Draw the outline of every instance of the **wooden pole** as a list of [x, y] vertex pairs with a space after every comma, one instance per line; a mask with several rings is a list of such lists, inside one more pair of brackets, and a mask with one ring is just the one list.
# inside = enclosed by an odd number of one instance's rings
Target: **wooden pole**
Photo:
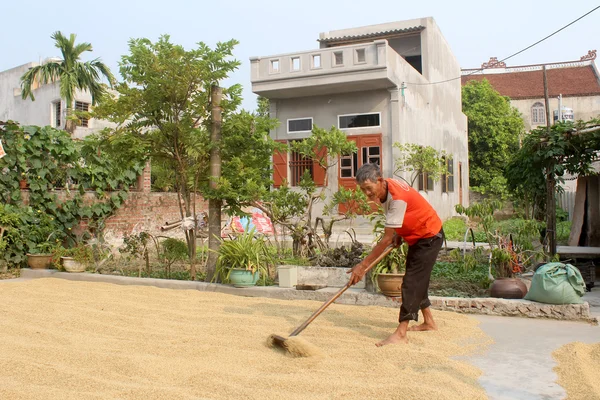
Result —
[[[556, 184], [554, 176], [554, 169], [555, 163], [550, 160], [547, 167], [546, 176], [546, 235], [548, 238], [548, 250], [551, 256], [556, 255], [556, 211], [555, 196]], [[543, 69], [545, 107], [547, 123], [547, 128], [548, 138], [550, 135], [551, 128], [550, 111], [548, 89], [546, 66], [544, 64]]]
[[[211, 90], [212, 121], [211, 126], [211, 143], [213, 146], [210, 153], [210, 189], [216, 189], [221, 175], [221, 158], [220, 149], [221, 135], [222, 113], [221, 105], [222, 93], [222, 88], [212, 85]], [[207, 263], [207, 274], [206, 281], [210, 282], [215, 275], [217, 254], [213, 252], [219, 249], [219, 241], [221, 230], [221, 211], [222, 201], [219, 199], [209, 199], [209, 227], [208, 231], [209, 237], [209, 249], [214, 251], [209, 251]]]

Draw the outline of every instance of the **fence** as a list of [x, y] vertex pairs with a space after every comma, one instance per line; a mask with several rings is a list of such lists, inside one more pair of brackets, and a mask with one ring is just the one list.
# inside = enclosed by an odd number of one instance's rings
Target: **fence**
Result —
[[568, 212], [569, 217], [568, 218], [569, 221], [572, 221], [574, 208], [575, 198], [575, 192], [566, 192], [557, 194], [558, 206], [562, 209]]

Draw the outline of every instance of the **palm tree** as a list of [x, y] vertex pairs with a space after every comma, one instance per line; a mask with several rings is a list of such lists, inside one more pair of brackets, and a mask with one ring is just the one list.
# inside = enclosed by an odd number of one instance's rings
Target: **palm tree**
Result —
[[[115, 79], [109, 68], [97, 58], [91, 61], [85, 62], [80, 60], [81, 54], [86, 51], [92, 51], [92, 45], [88, 43], [75, 44], [76, 34], [71, 34], [68, 39], [59, 30], [50, 37], [55, 41], [55, 46], [61, 50], [63, 58], [36, 66], [28, 70], [21, 78], [22, 99], [30, 98], [35, 100], [32, 90], [32, 86], [36, 80], [41, 84], [45, 84], [60, 81], [60, 97], [66, 101], [67, 116], [71, 115], [76, 90], [88, 91], [92, 98], [92, 105], [96, 104], [97, 99], [105, 92], [106, 86], [101, 83], [101, 75], [107, 78], [108, 82], [112, 86]], [[65, 129], [72, 134], [76, 125], [68, 118]]]

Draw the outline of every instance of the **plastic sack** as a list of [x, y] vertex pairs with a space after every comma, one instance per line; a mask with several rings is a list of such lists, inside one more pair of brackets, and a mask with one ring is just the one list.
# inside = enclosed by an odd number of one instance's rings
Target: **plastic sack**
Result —
[[531, 286], [524, 299], [549, 304], [580, 304], [584, 302], [581, 298], [584, 294], [586, 289], [584, 281], [579, 270], [575, 267], [569, 264], [565, 264], [558, 262], [552, 262], [544, 265], [537, 269], [532, 279]]

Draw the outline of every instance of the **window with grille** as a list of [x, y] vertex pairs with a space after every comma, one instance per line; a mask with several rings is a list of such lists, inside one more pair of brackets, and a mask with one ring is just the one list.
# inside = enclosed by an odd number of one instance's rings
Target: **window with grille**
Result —
[[531, 109], [531, 113], [532, 117], [531, 116], [532, 125], [541, 125], [546, 124], [546, 113], [544, 104], [540, 102], [536, 102], [532, 107]]
[[61, 101], [60, 100], [53, 103], [54, 123], [54, 127], [59, 128], [61, 128], [62, 124], [61, 116], [62, 117]]
[[442, 189], [442, 193], [454, 192], [454, 175], [453, 168], [454, 166], [453, 159], [450, 157], [445, 158], [445, 162], [447, 170], [447, 174], [443, 174], [441, 179]]
[[302, 154], [295, 151], [291, 151], [290, 154], [289, 168], [290, 174], [290, 182], [291, 186], [299, 186], [302, 179], [307, 170], [313, 180], [314, 178], [314, 172], [313, 168], [314, 164], [312, 159]]
[[[90, 104], [88, 103], [76, 101], [75, 104], [75, 111], [82, 112], [89, 112], [89, 108]], [[80, 123], [80, 126], [84, 127], [88, 127], [89, 119], [87, 118], [81, 118], [79, 119]]]

